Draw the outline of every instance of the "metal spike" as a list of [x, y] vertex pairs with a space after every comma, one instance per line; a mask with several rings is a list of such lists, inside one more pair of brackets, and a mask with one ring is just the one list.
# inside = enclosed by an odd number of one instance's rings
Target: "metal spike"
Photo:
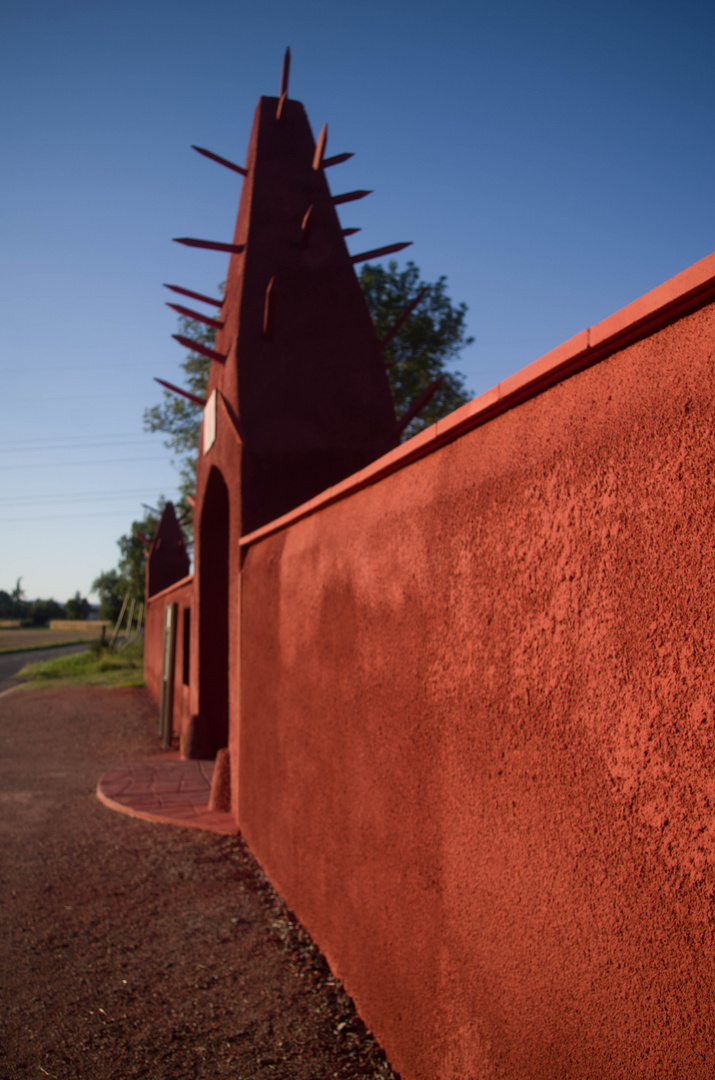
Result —
[[348, 228], [341, 230], [341, 236], [345, 237], [356, 234], [358, 232], [362, 230], [358, 227], [356, 228]]
[[333, 205], [338, 205], [363, 198], [372, 193], [370, 190], [359, 190], [332, 197], [332, 201]]
[[400, 436], [409, 424], [428, 403], [444, 380], [444, 375], [441, 375], [435, 380], [423, 391], [409, 408], [397, 424], [396, 432]]
[[242, 253], [245, 249], [245, 245], [237, 245], [190, 238], [172, 238], [176, 242], [186, 246], [212, 250], [222, 251], [237, 254]]
[[187, 495], [186, 500], [189, 506], [193, 509], [195, 506], [195, 499], [193, 496]]
[[149, 511], [158, 517], [162, 516], [161, 515], [159, 510], [150, 506], [147, 504], [141, 503], [142, 506]]
[[425, 286], [420, 292], [414, 300], [410, 303], [380, 342], [381, 347], [386, 346], [389, 342], [401, 328], [429, 290], [429, 286]]
[[203, 294], [180, 287], [164, 283], [164, 287], [179, 294], [213, 305], [219, 308], [223, 306], [224, 301], [211, 298]]
[[216, 162], [238, 173], [244, 177], [248, 175], [248, 171], [244, 168], [208, 150], [192, 144], [192, 148], [207, 158]]
[[313, 206], [312, 204], [308, 207], [301, 224], [301, 247], [304, 248], [308, 245], [312, 228], [312, 220]]
[[200, 354], [213, 361], [225, 363], [227, 356], [191, 339], [183, 336], [174, 334], [172, 337], [185, 347], [196, 353]]
[[354, 152], [349, 152], [345, 153], [342, 153], [323, 160], [322, 167], [326, 168], [345, 162], [354, 156]]
[[322, 166], [323, 158], [327, 141], [327, 123], [325, 123], [321, 129], [315, 149], [312, 166], [313, 170], [318, 171]]
[[151, 541], [145, 537], [142, 533], [137, 530], [134, 530], [134, 534], [137, 539], [147, 547], [151, 547]]
[[181, 315], [202, 323], [217, 330], [223, 329], [224, 324], [223, 322], [213, 319], [177, 304], [167, 303], [166, 305]]
[[278, 103], [276, 111], [276, 121], [279, 122], [281, 121], [283, 114], [285, 103], [287, 99], [287, 94], [281, 94]]
[[187, 399], [193, 403], [203, 408], [206, 406], [206, 400], [198, 397], [162, 379], [155, 377], [154, 381], [156, 381], [167, 389]]
[[350, 257], [353, 264], [371, 259], [378, 258], [401, 251], [412, 244], [414, 242], [403, 242], [386, 246], [382, 248], [376, 249], [356, 255]]
[[263, 335], [266, 340], [272, 341], [275, 321], [275, 296], [274, 289], [275, 277], [271, 277], [266, 290], [264, 306], [263, 327]]
[[291, 57], [290, 48], [288, 47], [284, 55], [281, 73], [280, 96], [288, 95], [289, 80]]

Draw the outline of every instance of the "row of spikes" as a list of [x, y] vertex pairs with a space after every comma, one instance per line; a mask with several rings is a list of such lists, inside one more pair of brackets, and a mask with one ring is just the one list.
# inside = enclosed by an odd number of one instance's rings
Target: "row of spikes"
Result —
[[[397, 424], [397, 435], [401, 434], [435, 394], [444, 379], [440, 376], [430, 384], [408, 409]], [[316, 146], [312, 165], [314, 171], [348, 161], [354, 154], [342, 153], [330, 158], [325, 157], [327, 138], [327, 124], [323, 124]], [[275, 278], [271, 277], [267, 287], [264, 302], [263, 335], [266, 340], [272, 340], [275, 321]], [[238, 254], [244, 253], [245, 246], [185, 237], [174, 241], [187, 246]], [[184, 347], [212, 361], [226, 363], [227, 355], [176, 333], [174, 338]], [[351, 256], [353, 264], [394, 254], [410, 246], [412, 242], [400, 242]], [[424, 288], [399, 317], [379, 344], [382, 349], [389, 343], [419, 304], [428, 290]], [[278, 122], [282, 117], [284, 104], [287, 99], [291, 49], [287, 48], [283, 61], [279, 99], [276, 116]], [[223, 328], [222, 322], [180, 305], [166, 304], [182, 316], [198, 321], [216, 330]], [[195, 150], [204, 156], [244, 176], [249, 175], [246, 169], [204, 148], [192, 145]], [[175, 292], [221, 308], [224, 302], [175, 285], [166, 284], [167, 288]], [[203, 408], [207, 401], [164, 380], [156, 378], [157, 383]], [[310, 205], [301, 223], [301, 247], [307, 246], [310, 237], [313, 205]], [[333, 205], [339, 205], [366, 197], [371, 191], [357, 190], [332, 197]], [[342, 236], [354, 235], [359, 229], [350, 228], [342, 230]]]

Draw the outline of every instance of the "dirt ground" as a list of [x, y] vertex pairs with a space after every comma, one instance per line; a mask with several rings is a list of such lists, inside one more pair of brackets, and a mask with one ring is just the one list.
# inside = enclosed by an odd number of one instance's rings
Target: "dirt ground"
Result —
[[111, 764], [160, 752], [153, 704], [144, 689], [76, 688], [11, 692], [0, 699], [0, 1080], [51, 1077], [61, 1080], [202, 1080], [206, 1078], [309, 1080], [395, 1077], [316, 948], [274, 892], [240, 840], [136, 820], [108, 810], [94, 796], [97, 779]]

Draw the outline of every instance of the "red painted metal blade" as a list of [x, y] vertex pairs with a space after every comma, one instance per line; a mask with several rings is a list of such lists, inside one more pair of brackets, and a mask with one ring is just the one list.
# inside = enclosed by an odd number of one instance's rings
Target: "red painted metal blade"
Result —
[[312, 166], [315, 171], [319, 170], [322, 166], [325, 149], [327, 142], [327, 123], [325, 123], [321, 129], [315, 149]]
[[162, 379], [155, 377], [155, 381], [156, 381], [167, 389], [187, 399], [202, 408], [206, 407], [206, 400], [190, 393]]
[[287, 94], [284, 93], [280, 95], [276, 111], [276, 121], [281, 121], [285, 104], [287, 100]]
[[427, 285], [420, 292], [417, 296], [403, 312], [384, 337], [380, 342], [383, 348], [395, 335], [401, 328], [412, 313], [427, 293], [429, 288]]
[[208, 326], [218, 330], [223, 329], [224, 323], [201, 314], [177, 304], [167, 303], [166, 306], [168, 306], [181, 315], [186, 317], [203, 323]]
[[304, 248], [308, 245], [312, 228], [312, 220], [313, 206], [312, 204], [308, 207], [301, 224], [301, 247]]
[[174, 334], [173, 336], [178, 342], [191, 351], [200, 354], [213, 361], [225, 363], [226, 356], [206, 346], [184, 336]]
[[223, 300], [217, 300], [200, 293], [176, 286], [164, 283], [164, 287], [179, 294], [213, 305], [219, 308], [223, 306]]
[[322, 165], [324, 169], [344, 162], [355, 156], [353, 152], [348, 152], [336, 155], [329, 158], [324, 158]]
[[431, 383], [407, 410], [397, 425], [397, 434], [400, 435], [408, 425], [429, 402], [437, 390], [444, 379], [444, 375], [441, 375]]
[[332, 197], [332, 202], [334, 205], [338, 205], [363, 198], [372, 193], [372, 191], [366, 190], [358, 190], [355, 191]]
[[242, 253], [245, 249], [245, 245], [237, 245], [191, 238], [173, 238], [175, 242], [191, 247], [228, 252], [238, 254]]
[[263, 335], [266, 340], [273, 341], [275, 318], [275, 278], [271, 277], [266, 290], [264, 306], [263, 329]]
[[358, 227], [359, 228], [348, 228], [341, 230], [341, 236], [345, 237], [356, 234], [358, 232], [362, 230]]
[[134, 530], [134, 534], [136, 538], [140, 540], [143, 544], [150, 548], [151, 545], [151, 541], [145, 537], [142, 533], [137, 530]]
[[192, 509], [195, 507], [195, 500], [193, 496], [187, 495], [186, 500], [189, 505]]
[[236, 172], [245, 177], [249, 174], [246, 169], [204, 148], [192, 144], [192, 148], [205, 157], [218, 163]]
[[403, 242], [386, 246], [382, 248], [376, 249], [356, 255], [350, 257], [353, 264], [370, 259], [374, 259], [398, 252], [404, 249], [412, 244], [412, 242]]
[[288, 92], [291, 57], [290, 48], [288, 47], [285, 52], [282, 64], [280, 88], [279, 96], [288, 95]]

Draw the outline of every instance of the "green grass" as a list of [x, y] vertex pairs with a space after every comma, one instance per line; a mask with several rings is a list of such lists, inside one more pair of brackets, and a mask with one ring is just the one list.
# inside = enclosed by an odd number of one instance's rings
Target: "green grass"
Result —
[[115, 687], [144, 686], [143, 663], [143, 640], [139, 639], [122, 649], [112, 650], [96, 641], [87, 651], [53, 659], [48, 661], [27, 664], [16, 676], [32, 688], [66, 685], [86, 685]]

